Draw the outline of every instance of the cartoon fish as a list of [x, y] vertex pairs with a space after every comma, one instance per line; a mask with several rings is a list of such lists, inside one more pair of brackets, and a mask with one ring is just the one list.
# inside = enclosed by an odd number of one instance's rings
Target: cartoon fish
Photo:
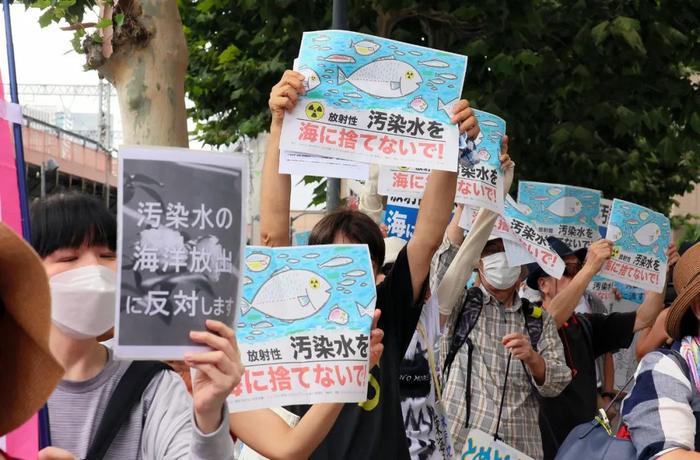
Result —
[[620, 228], [613, 224], [608, 224], [607, 228], [607, 232], [605, 238], [606, 239], [613, 242], [618, 241], [622, 236], [622, 231]]
[[319, 268], [336, 267], [347, 265], [353, 262], [352, 258], [339, 256], [331, 259], [319, 265]]
[[422, 53], [418, 51], [409, 51], [409, 55], [410, 54], [414, 56], [420, 56], [424, 53]]
[[296, 264], [300, 262], [298, 259], [290, 259], [289, 258], [288, 263], [292, 264]]
[[351, 286], [355, 284], [356, 282], [356, 281], [352, 279], [348, 279], [341, 282], [339, 284], [343, 286]]
[[330, 37], [326, 35], [321, 35], [317, 37], [314, 37], [312, 40], [315, 42], [326, 42], [330, 40]]
[[310, 254], [305, 254], [303, 257], [307, 259], [312, 259], [317, 258], [321, 255], [317, 253], [308, 253]]
[[329, 56], [321, 57], [316, 58], [321, 61], [337, 63], [356, 63], [355, 59], [351, 56], [345, 55], [334, 54]]
[[250, 277], [246, 276], [243, 279], [243, 286], [245, 286], [254, 282], [252, 280]]
[[344, 96], [351, 98], [363, 98], [361, 97], [363, 96], [356, 92], [352, 92], [348, 93], [344, 93]]
[[253, 272], [261, 272], [268, 268], [272, 256], [266, 254], [260, 253], [251, 253], [246, 259], [246, 265], [249, 270]]
[[399, 56], [404, 56], [405, 54], [404, 52], [400, 51], [396, 50], [398, 51], [394, 51], [395, 54]]
[[268, 328], [273, 327], [273, 324], [268, 321], [262, 321], [252, 325], [253, 328], [261, 329], [264, 328]]
[[405, 62], [394, 59], [392, 56], [375, 60], [359, 68], [349, 75], [345, 74], [339, 66], [337, 84], [350, 83], [358, 89], [373, 96], [383, 98], [396, 98], [405, 96], [417, 90], [423, 81], [419, 72], [412, 66]]
[[341, 98], [339, 101], [339, 102], [344, 103], [350, 103], [350, 100], [345, 98]]
[[355, 52], [363, 56], [367, 56], [375, 53], [382, 46], [370, 40], [363, 40], [359, 42], [353, 42], [351, 39], [350, 44], [350, 48], [354, 48]]
[[480, 160], [487, 161], [490, 159], [490, 153], [485, 149], [481, 149], [477, 154], [477, 155]]
[[534, 200], [539, 201], [547, 201], [551, 198], [550, 197], [544, 196], [537, 196], [539, 197], [534, 197]]
[[323, 51], [327, 51], [332, 49], [333, 48], [326, 46], [322, 46], [324, 47], [319, 47], [319, 50]]
[[279, 259], [284, 259], [288, 257], [289, 257], [289, 255], [284, 253], [280, 254], [278, 256]]
[[372, 307], [371, 309], [369, 305], [363, 305], [358, 302], [355, 302], [360, 318], [364, 316], [372, 317], [373, 313], [373, 309]]
[[455, 74], [449, 73], [441, 73], [436, 75], [439, 77], [448, 80], [456, 80], [457, 76]]
[[445, 82], [444, 80], [437, 78], [435, 79], [431, 79], [430, 82], [436, 85], [444, 84]]
[[264, 332], [260, 330], [255, 330], [251, 331], [251, 334], [254, 335], [260, 335], [264, 334]]
[[644, 246], [648, 246], [654, 244], [658, 240], [661, 235], [661, 230], [657, 224], [652, 222], [646, 224], [636, 231], [633, 236], [639, 243]]
[[360, 286], [362, 287], [366, 287], [367, 285], [367, 283], [361, 283]]
[[343, 276], [348, 277], [360, 277], [366, 275], [366, 272], [362, 270], [354, 270], [344, 274]]
[[269, 317], [285, 320], [295, 320], [309, 317], [325, 306], [330, 297], [331, 286], [324, 278], [309, 270], [299, 269], [292, 269], [285, 267], [272, 275], [260, 288], [251, 301], [242, 298], [241, 308], [242, 316], [252, 309], [258, 310]]
[[554, 187], [549, 189], [548, 192], [551, 196], [558, 196], [560, 193], [561, 195], [562, 190], [559, 188]]
[[390, 50], [391, 49], [395, 49], [393, 50], [397, 49], [397, 46], [393, 45], [389, 45]]
[[552, 213], [560, 217], [572, 217], [577, 215], [581, 212], [582, 208], [582, 203], [577, 198], [573, 197], [562, 197], [553, 202], [547, 209]]
[[523, 214], [526, 215], [530, 215], [532, 214], [532, 210], [528, 205], [520, 203], [518, 203], [518, 207]]
[[418, 112], [423, 112], [427, 109], [428, 105], [428, 104], [422, 97], [418, 96], [413, 99], [409, 105], [412, 109]]
[[311, 91], [317, 87], [321, 84], [321, 80], [316, 72], [312, 69], [308, 67], [303, 67], [298, 70], [305, 78], [303, 82], [304, 87], [306, 92]]
[[331, 89], [330, 91], [329, 89], [329, 93], [334, 94], [338, 94], [339, 92], [339, 91], [335, 89]]
[[328, 315], [328, 320], [337, 324], [344, 325], [348, 323], [349, 319], [349, 315], [347, 312], [335, 305], [330, 312], [329, 317]]
[[642, 211], [639, 215], [639, 216], [641, 220], [645, 220], [649, 217], [649, 213], [645, 211]]
[[444, 68], [449, 67], [449, 63], [440, 60], [434, 59], [432, 60], [424, 61], [420, 61], [419, 64], [429, 67], [440, 68]]
[[639, 223], [639, 221], [633, 219], [626, 222], [629, 224], [632, 225], [638, 225]]
[[453, 106], [458, 100], [457, 98], [453, 100], [446, 103], [442, 101], [442, 99], [438, 97], [438, 111], [442, 110], [443, 111], [447, 114], [448, 118], [451, 118], [453, 114], [451, 112]]
[[239, 322], [237, 327], [239, 328], [243, 328], [247, 326], [247, 324], [243, 322]]

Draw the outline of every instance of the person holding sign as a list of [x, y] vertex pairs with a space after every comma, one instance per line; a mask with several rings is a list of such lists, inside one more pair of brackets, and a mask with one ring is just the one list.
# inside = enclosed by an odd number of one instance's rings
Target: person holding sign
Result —
[[[414, 235], [397, 257], [391, 272], [377, 287], [376, 308], [383, 312], [378, 326], [385, 331], [384, 350], [379, 366], [373, 368], [370, 375], [368, 400], [360, 404], [346, 404], [333, 428], [311, 457], [315, 459], [362, 459], [371, 458], [404, 459], [409, 458], [401, 411], [399, 388], [399, 365], [415, 331], [423, 303], [431, 259], [447, 226], [453, 206], [456, 184], [456, 172], [433, 171], [424, 195]], [[282, 123], [287, 112], [294, 108], [300, 94], [304, 93], [304, 76], [298, 72], [286, 71], [281, 80], [272, 90], [269, 103], [272, 114], [272, 121], [263, 171], [261, 206], [261, 236], [264, 245], [281, 246], [289, 245], [289, 222], [291, 181], [288, 175], [279, 174], [279, 145]], [[376, 278], [383, 262], [385, 249], [382, 234], [377, 224], [369, 217], [357, 211], [341, 210], [327, 215], [313, 229], [308, 244], [358, 243], [368, 245]], [[472, 138], [478, 134], [480, 128], [466, 100], [455, 103], [451, 120]], [[310, 409], [306, 406], [292, 408], [296, 414], [304, 414]]]
[[[451, 438], [456, 454], [465, 453], [470, 459], [480, 448], [498, 450], [500, 456], [542, 458], [542, 444], [537, 422], [538, 407], [534, 392], [547, 396], [558, 395], [569, 382], [570, 376], [553, 320], [550, 316], [517, 295], [524, 271], [521, 267], [508, 265], [501, 238], [490, 236], [498, 215], [482, 207], [466, 239], [457, 225], [451, 226], [440, 249], [434, 258], [431, 285], [436, 286], [441, 318], [446, 321], [446, 330], [440, 341], [441, 360], [445, 383], [443, 394]], [[505, 173], [504, 193], [508, 193], [513, 175], [513, 165], [507, 154], [507, 137], [503, 138], [501, 150], [501, 166]], [[478, 269], [477, 286], [469, 289], [464, 287], [474, 269]]]
[[530, 264], [527, 285], [541, 293], [543, 301], [542, 306], [555, 320], [567, 359], [567, 365], [572, 369], [572, 382], [559, 396], [543, 399], [540, 414], [540, 425], [543, 435], [544, 459], [555, 458], [557, 448], [575, 426], [590, 421], [597, 413], [597, 385], [595, 360], [605, 354], [629, 347], [636, 331], [652, 325], [664, 304], [655, 301], [652, 296], [648, 296], [636, 312], [603, 314], [589, 313], [576, 313], [576, 308], [586, 294], [587, 286], [612, 255], [612, 242], [605, 240], [597, 240], [586, 250], [574, 251], [556, 237], [547, 237], [550, 244], [567, 265], [560, 280], [547, 275], [537, 264]]
[[198, 370], [193, 382], [193, 394], [191, 399], [180, 376], [162, 363], [115, 361], [112, 350], [96, 341], [98, 337], [113, 327], [116, 289], [116, 220], [97, 198], [74, 193], [51, 196], [32, 205], [32, 242], [43, 263], [51, 287], [52, 307], [52, 324], [49, 344], [51, 351], [66, 372], [48, 401], [52, 446], [41, 451], [39, 459], [112, 458], [136, 459], [185, 458], [214, 459], [233, 458], [233, 443], [229, 434], [226, 398], [240, 380], [243, 371], [233, 330], [220, 321], [206, 321], [207, 331], [191, 331], [190, 336], [196, 343], [209, 346], [213, 351], [187, 355], [184, 362]]

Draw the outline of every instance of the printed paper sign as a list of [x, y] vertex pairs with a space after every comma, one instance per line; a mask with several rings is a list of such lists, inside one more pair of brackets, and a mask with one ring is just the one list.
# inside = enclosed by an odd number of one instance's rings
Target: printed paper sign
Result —
[[464, 451], [459, 458], [463, 460], [533, 460], [532, 458], [499, 440], [495, 440], [493, 436], [477, 429], [471, 429], [468, 434]]
[[463, 56], [349, 31], [316, 31], [304, 33], [298, 59], [295, 66], [305, 77], [306, 94], [300, 97], [293, 111], [285, 116], [281, 140], [281, 149], [291, 151], [387, 165], [433, 168], [456, 171], [458, 155], [458, 127], [450, 122], [452, 105], [460, 98], [468, 59]]
[[384, 223], [388, 228], [387, 237], [395, 236], [408, 241], [412, 237], [414, 232], [421, 200], [418, 198], [405, 198], [390, 196], [387, 201], [387, 205], [385, 211]]
[[355, 161], [320, 156], [294, 152], [280, 151], [279, 173], [306, 176], [316, 176], [365, 180], [369, 179], [369, 164]]
[[119, 233], [118, 250], [119, 257], [118, 282], [120, 290], [116, 312], [115, 355], [123, 359], [170, 359], [181, 360], [186, 352], [209, 350], [189, 340], [189, 331], [205, 329], [205, 319], [217, 319], [233, 327], [240, 282], [240, 265], [244, 236], [247, 168], [245, 157], [229, 154], [220, 154], [164, 147], [126, 147], [119, 150], [120, 174], [118, 215]]
[[571, 249], [575, 250], [587, 247], [593, 241], [599, 239], [598, 223], [596, 219], [600, 211], [600, 191], [584, 188], [565, 185], [520, 181], [518, 192], [518, 202], [526, 213], [536, 222], [539, 232], [547, 236], [555, 236], [568, 245]]
[[504, 217], [511, 230], [517, 237], [520, 243], [542, 268], [547, 274], [560, 280], [565, 268], [564, 262], [559, 256], [551, 247], [545, 237], [538, 233], [534, 223], [531, 218], [531, 213], [527, 212], [508, 195], [505, 201], [505, 212]]
[[[502, 215], [498, 215], [490, 235], [501, 238], [505, 240], [518, 241], [517, 237], [512, 233], [506, 220]], [[465, 206], [460, 217], [459, 227], [468, 231], [472, 228], [478, 216], [480, 209], [475, 207], [469, 207]]]
[[615, 282], [599, 275], [595, 275], [589, 284], [587, 289], [602, 301], [608, 312], [611, 312], [615, 301], [615, 297], [613, 289], [615, 286]]
[[600, 273], [601, 276], [632, 286], [661, 293], [666, 283], [667, 263], [667, 257], [666, 253], [670, 240], [670, 222], [666, 216], [641, 206], [621, 200], [614, 199], [607, 231], [606, 238], [614, 243], [612, 256], [603, 267]]
[[603, 198], [601, 198], [600, 203], [599, 213], [595, 220], [598, 225], [601, 236], [602, 238], [605, 234], [609, 219], [612, 205], [612, 200]]
[[286, 405], [326, 402], [358, 402], [366, 400], [370, 326], [376, 300], [376, 291], [369, 251], [365, 245], [321, 245], [283, 248], [246, 247], [242, 298], [237, 334], [245, 374], [229, 400], [229, 409], [233, 412]]

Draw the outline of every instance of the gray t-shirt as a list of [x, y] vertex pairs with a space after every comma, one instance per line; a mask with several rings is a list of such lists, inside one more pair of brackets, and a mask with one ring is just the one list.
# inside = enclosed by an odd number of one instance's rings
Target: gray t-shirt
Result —
[[[145, 390], [141, 399], [134, 407], [127, 421], [119, 431], [104, 459], [220, 459], [233, 458], [234, 447], [228, 428], [228, 413], [222, 405], [222, 422], [216, 432], [205, 435], [196, 427], [191, 398], [180, 376], [173, 371], [163, 371], [155, 376]], [[113, 391], [131, 363], [130, 361], [116, 361], [108, 347], [109, 357], [103, 370], [92, 379], [80, 382], [61, 380], [48, 401], [52, 445], [69, 451], [81, 459], [85, 458], [89, 445], [98, 427]]]

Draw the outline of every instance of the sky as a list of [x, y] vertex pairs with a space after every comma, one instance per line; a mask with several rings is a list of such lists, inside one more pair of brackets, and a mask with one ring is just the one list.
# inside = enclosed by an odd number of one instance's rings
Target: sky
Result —
[[[97, 85], [99, 80], [96, 71], [83, 71], [84, 56], [74, 52], [70, 44], [72, 33], [60, 30], [59, 26], [54, 23], [42, 29], [38, 22], [40, 11], [35, 9], [25, 10], [24, 6], [15, 3], [10, 9], [18, 84], [60, 84]], [[64, 111], [97, 113], [97, 98], [78, 96], [33, 96], [20, 94], [20, 105], [38, 108], [49, 107], [54, 111]], [[6, 32], [4, 24], [4, 11], [0, 10], [1, 29], [0, 40], [0, 72], [6, 88], [6, 95], [9, 90], [9, 77], [6, 47]], [[305, 209], [311, 198], [313, 188], [298, 185], [292, 190], [292, 209]], [[111, 103], [114, 130], [121, 131], [121, 126], [117, 98], [113, 97]], [[190, 144], [191, 148], [209, 149], [195, 141]], [[293, 184], [297, 183], [299, 178], [293, 178]], [[85, 21], [94, 20], [86, 15]]]

